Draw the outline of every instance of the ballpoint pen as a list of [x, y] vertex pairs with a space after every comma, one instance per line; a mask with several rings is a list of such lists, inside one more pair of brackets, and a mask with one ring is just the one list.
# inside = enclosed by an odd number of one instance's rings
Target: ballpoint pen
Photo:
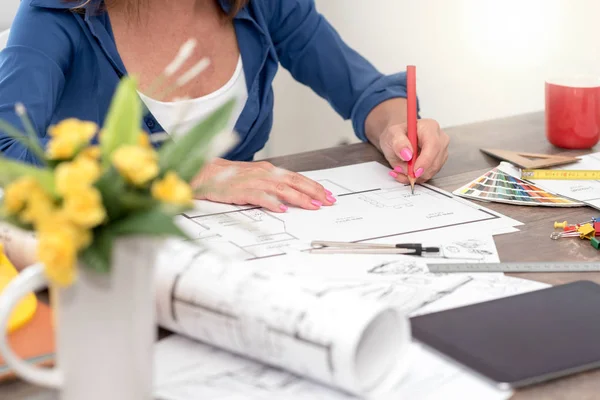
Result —
[[411, 65], [407, 67], [407, 128], [408, 138], [412, 147], [413, 156], [408, 162], [408, 177], [411, 187], [412, 194], [414, 194], [414, 188], [416, 180], [414, 169], [414, 165], [416, 161], [418, 152], [417, 120], [416, 82], [416, 67]]

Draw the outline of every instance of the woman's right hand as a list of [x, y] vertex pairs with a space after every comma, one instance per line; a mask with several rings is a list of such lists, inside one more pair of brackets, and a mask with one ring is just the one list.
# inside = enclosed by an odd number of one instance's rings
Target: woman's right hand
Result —
[[294, 206], [309, 210], [316, 210], [324, 206], [332, 206], [336, 201], [331, 192], [327, 190], [320, 184], [300, 174], [275, 167], [271, 163], [263, 161], [255, 162], [234, 162], [222, 159], [216, 159], [206, 166], [200, 174], [193, 180], [192, 185], [196, 190], [200, 189], [196, 197], [198, 199], [230, 204], [259, 206], [278, 213], [287, 211], [288, 206]]

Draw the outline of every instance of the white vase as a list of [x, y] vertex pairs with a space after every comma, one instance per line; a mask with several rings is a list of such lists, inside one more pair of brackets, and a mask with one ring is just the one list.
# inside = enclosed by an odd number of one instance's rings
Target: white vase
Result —
[[153, 348], [156, 334], [154, 292], [153, 288], [154, 266], [160, 246], [160, 240], [144, 237], [122, 237], [114, 243], [110, 273], [99, 273], [80, 265], [78, 278], [72, 286], [60, 289], [52, 288], [51, 292], [56, 332], [56, 367], [50, 370], [33, 367], [19, 359], [8, 346], [5, 332], [10, 312], [21, 298], [32, 291], [38, 291], [48, 285], [43, 272], [43, 266], [39, 264], [28, 267], [8, 286], [0, 297], [0, 351], [3, 357], [19, 376], [32, 383], [60, 390], [60, 400], [152, 400]]

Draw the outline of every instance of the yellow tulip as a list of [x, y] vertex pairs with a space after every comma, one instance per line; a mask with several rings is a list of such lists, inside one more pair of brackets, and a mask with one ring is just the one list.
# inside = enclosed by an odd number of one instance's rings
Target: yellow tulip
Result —
[[101, 194], [95, 187], [89, 187], [83, 187], [68, 193], [64, 196], [63, 211], [67, 219], [80, 228], [90, 229], [99, 225], [106, 219], [106, 211], [103, 205]]
[[35, 178], [28, 176], [24, 176], [14, 181], [5, 188], [3, 203], [5, 212], [10, 215], [14, 215], [20, 212], [26, 204], [28, 197], [33, 189], [39, 186]]
[[153, 197], [161, 201], [181, 205], [191, 205], [193, 201], [193, 192], [189, 184], [178, 177], [176, 173], [169, 171], [162, 180], [153, 183], [151, 190]]
[[152, 147], [149, 136], [145, 131], [141, 131], [138, 137], [138, 145], [145, 148], [152, 148]]
[[158, 175], [159, 169], [157, 161], [158, 157], [156, 153], [153, 149], [130, 145], [118, 147], [120, 148], [113, 152], [112, 159], [113, 164], [124, 178], [129, 182], [137, 186], [142, 186]]
[[97, 125], [91, 122], [82, 121], [73, 118], [65, 120], [54, 126], [49, 127], [48, 132], [52, 138], [48, 143], [46, 153], [49, 158], [55, 160], [71, 158], [78, 151], [83, 147], [87, 145], [94, 136], [98, 129]]
[[27, 204], [20, 217], [23, 222], [31, 224], [34, 224], [50, 215], [55, 209], [55, 205], [52, 197], [41, 188], [39, 187], [34, 187], [31, 191], [27, 200]]
[[100, 159], [101, 153], [99, 146], [88, 146], [81, 151], [78, 156], [84, 158], [96, 161]]
[[95, 123], [87, 121], [82, 121], [75, 118], [70, 118], [61, 121], [59, 124], [50, 126], [47, 131], [52, 138], [56, 138], [68, 136], [77, 136], [82, 138], [87, 141], [91, 140], [98, 130], [98, 127]]
[[63, 208], [52, 213], [37, 221], [36, 226], [37, 233], [42, 236], [50, 234], [58, 230], [69, 235], [77, 250], [78, 250], [88, 247], [92, 241], [92, 235], [90, 231], [76, 226], [67, 216]]
[[77, 251], [72, 237], [68, 230], [61, 229], [60, 227], [56, 227], [53, 231], [43, 232], [39, 234], [37, 249], [37, 259], [44, 264], [46, 276], [52, 283], [62, 287], [71, 285], [75, 280], [77, 273]]
[[72, 162], [64, 162], [58, 165], [55, 170], [55, 181], [57, 193], [63, 196], [70, 192], [79, 190], [80, 188], [89, 187], [99, 178], [101, 171], [98, 162], [80, 155]]

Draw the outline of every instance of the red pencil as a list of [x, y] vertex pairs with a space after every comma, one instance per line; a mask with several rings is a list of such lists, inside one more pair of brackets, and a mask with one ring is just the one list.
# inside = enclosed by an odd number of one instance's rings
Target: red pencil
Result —
[[416, 88], [416, 67], [411, 65], [407, 66], [407, 122], [408, 138], [411, 144], [413, 153], [412, 159], [408, 161], [408, 177], [411, 187], [412, 194], [414, 194], [414, 187], [416, 180], [414, 169], [414, 165], [416, 161], [418, 152], [417, 123], [417, 111]]

